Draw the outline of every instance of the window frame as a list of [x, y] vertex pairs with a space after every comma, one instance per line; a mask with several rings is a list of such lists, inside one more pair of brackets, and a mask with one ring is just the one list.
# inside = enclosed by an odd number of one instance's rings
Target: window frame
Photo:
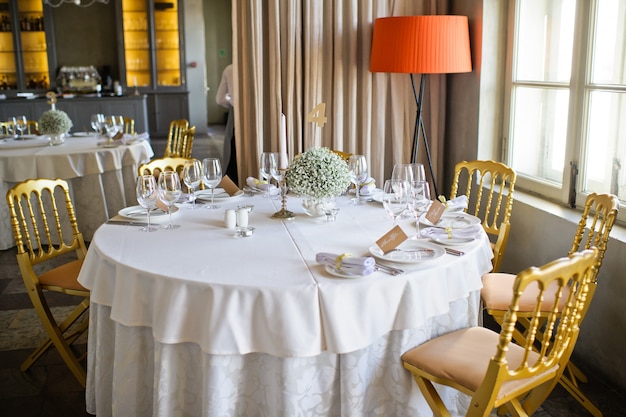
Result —
[[[593, 32], [596, 16], [596, 1], [576, 0], [571, 74], [569, 83], [557, 82], [513, 81], [515, 60], [514, 51], [517, 42], [516, 19], [518, 3], [525, 0], [508, 0], [505, 74], [503, 135], [502, 160], [510, 166], [512, 159], [512, 143], [510, 138], [514, 117], [512, 110], [515, 86], [547, 88], [567, 88], [569, 92], [569, 104], [563, 173], [560, 185], [518, 172], [516, 188], [538, 195], [547, 200], [580, 208], [584, 206], [588, 192], [582, 192], [586, 173], [583, 161], [586, 154], [586, 137], [590, 97], [593, 91], [617, 91], [626, 93], [626, 86], [591, 84], [591, 75], [592, 57], [589, 51], [593, 42]], [[618, 217], [622, 225], [626, 220], [626, 213], [622, 210]], [[572, 175], [572, 164], [576, 164], [577, 176]], [[620, 208], [624, 208], [624, 204], [620, 203]]]

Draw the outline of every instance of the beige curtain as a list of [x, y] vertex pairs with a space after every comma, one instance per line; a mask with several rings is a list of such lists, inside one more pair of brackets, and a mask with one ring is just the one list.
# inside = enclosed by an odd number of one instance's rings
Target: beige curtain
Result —
[[[258, 175], [259, 155], [264, 151], [279, 151], [278, 144], [281, 112], [285, 114], [287, 122], [288, 153], [290, 158], [311, 146], [323, 146], [336, 150], [367, 155], [371, 174], [379, 186], [390, 174], [394, 163], [409, 162], [415, 121], [416, 107], [409, 76], [405, 74], [370, 73], [369, 66], [373, 22], [377, 17], [434, 14], [446, 14], [447, 0], [233, 0], [233, 38], [235, 86], [235, 125], [239, 179]], [[425, 122], [438, 183], [442, 183], [443, 135], [445, 100], [445, 84], [441, 75], [429, 75], [425, 96]], [[320, 103], [324, 103], [326, 122], [322, 125], [307, 121], [307, 117]], [[427, 164], [424, 149], [420, 138], [419, 161]]]

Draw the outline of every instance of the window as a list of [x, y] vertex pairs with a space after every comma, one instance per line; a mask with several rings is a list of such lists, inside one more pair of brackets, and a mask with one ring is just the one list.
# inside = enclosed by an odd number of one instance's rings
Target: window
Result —
[[617, 194], [622, 202], [626, 199], [626, 0], [510, 0], [512, 28], [508, 49], [510, 82], [507, 100], [509, 119], [504, 123], [508, 138], [505, 155], [506, 162], [516, 170], [520, 187], [563, 202], [574, 203], [574, 195], [579, 205], [590, 192], [611, 192]]

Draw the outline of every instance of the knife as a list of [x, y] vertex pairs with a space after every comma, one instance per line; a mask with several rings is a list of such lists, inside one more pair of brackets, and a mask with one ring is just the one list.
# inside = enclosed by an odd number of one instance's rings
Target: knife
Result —
[[456, 256], [461, 256], [465, 254], [464, 252], [449, 248], [445, 248], [446, 253]]
[[116, 225], [135, 226], [146, 226], [149, 224], [147, 223], [141, 222], [137, 222], [121, 220], [109, 220], [105, 223], [107, 224]]

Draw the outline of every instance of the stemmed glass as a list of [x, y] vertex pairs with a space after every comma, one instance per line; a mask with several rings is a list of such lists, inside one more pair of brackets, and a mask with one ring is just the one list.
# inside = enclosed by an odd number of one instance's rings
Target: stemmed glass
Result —
[[366, 159], [364, 155], [351, 155], [348, 161], [349, 169], [350, 169], [351, 181], [356, 187], [356, 192], [355, 199], [353, 199], [353, 202], [358, 205], [363, 203], [360, 198], [360, 190], [361, 186], [368, 176], [368, 168]]
[[24, 133], [24, 132], [27, 128], [27, 121], [26, 116], [16, 116], [18, 117], [13, 117], [13, 123], [15, 127], [16, 133], [16, 135], [18, 139], [22, 137]]
[[198, 159], [193, 159], [185, 162], [183, 170], [183, 180], [185, 184], [189, 189], [191, 194], [192, 204], [191, 206], [187, 206], [192, 209], [196, 209], [196, 200], [195, 191], [199, 186], [202, 180], [203, 172], [202, 164]]
[[409, 184], [406, 180], [393, 179], [389, 180], [386, 180], [384, 186], [382, 200], [383, 206], [387, 212], [392, 217], [395, 227], [397, 218], [408, 206], [410, 193], [409, 192]]
[[179, 228], [180, 225], [171, 224], [171, 208], [180, 197], [182, 193], [179, 175], [176, 171], [162, 171], [159, 176], [157, 185], [158, 189], [159, 200], [168, 207], [169, 224], [162, 228], [169, 230]]
[[147, 226], [140, 229], [140, 231], [151, 232], [158, 230], [159, 227], [151, 226], [150, 213], [156, 206], [158, 195], [156, 181], [153, 175], [138, 176], [136, 188], [136, 194], [139, 204], [147, 210]]
[[102, 129], [105, 123], [105, 118], [104, 114], [92, 114], [91, 117], [91, 126], [94, 131], [98, 134], [102, 134]]
[[419, 163], [411, 163], [407, 164], [395, 164], [392, 173], [391, 179], [400, 179], [408, 181], [410, 185], [414, 181], [426, 181], [425, 173], [423, 164]]
[[105, 131], [107, 138], [107, 144], [110, 144], [115, 136], [121, 131], [121, 126], [120, 128], [119, 122], [116, 118], [116, 116], [111, 116], [106, 119], [104, 126]]
[[411, 184], [409, 206], [410, 212], [414, 215], [416, 222], [416, 234], [415, 239], [420, 239], [420, 229], [419, 220], [422, 214], [425, 213], [431, 202], [429, 185], [427, 181], [413, 181]]
[[272, 177], [272, 172], [276, 172], [278, 167], [278, 153], [274, 152], [263, 152], [261, 156], [260, 166], [262, 178], [267, 181], [267, 187], [265, 197], [270, 197], [270, 181]]
[[206, 187], [211, 189], [211, 204], [205, 206], [209, 209], [216, 209], [221, 206], [214, 204], [214, 189], [218, 186], [221, 181], [222, 177], [222, 173], [221, 164], [219, 158], [205, 158], [203, 161], [203, 175], [202, 180]]

